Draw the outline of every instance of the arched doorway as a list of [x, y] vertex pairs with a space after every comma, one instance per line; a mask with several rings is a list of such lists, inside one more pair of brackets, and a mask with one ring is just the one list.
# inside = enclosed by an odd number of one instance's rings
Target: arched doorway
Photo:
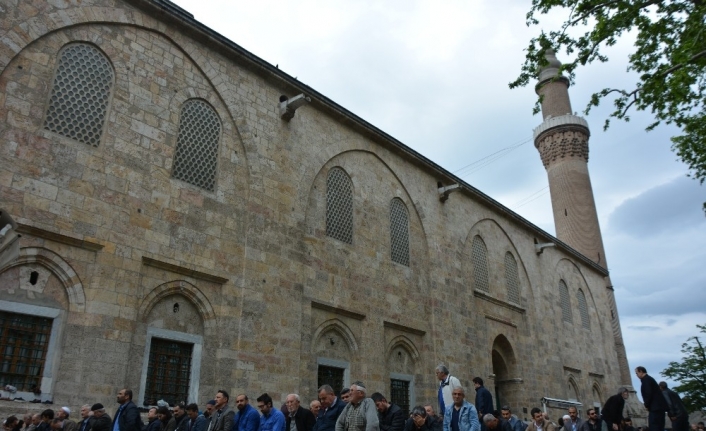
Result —
[[508, 405], [514, 410], [519, 408], [521, 379], [519, 379], [514, 351], [509, 341], [504, 335], [500, 334], [494, 340], [491, 353], [492, 364], [495, 388], [495, 403], [498, 410], [504, 405]]

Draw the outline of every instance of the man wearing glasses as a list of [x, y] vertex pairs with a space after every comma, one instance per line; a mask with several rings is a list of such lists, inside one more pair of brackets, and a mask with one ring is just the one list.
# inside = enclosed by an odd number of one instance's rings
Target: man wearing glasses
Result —
[[603, 420], [599, 418], [595, 409], [591, 408], [587, 410], [588, 420], [583, 423], [582, 427], [582, 431], [607, 431], [607, 425]]

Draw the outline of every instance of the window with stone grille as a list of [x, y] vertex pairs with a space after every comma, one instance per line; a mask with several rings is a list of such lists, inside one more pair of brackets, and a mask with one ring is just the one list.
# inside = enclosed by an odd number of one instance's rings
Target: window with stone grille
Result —
[[0, 383], [17, 387], [17, 391], [31, 391], [35, 386], [40, 387], [46, 358], [53, 320], [49, 318], [0, 311]]
[[173, 177], [209, 191], [214, 191], [216, 173], [218, 146], [221, 130], [221, 122], [215, 110], [205, 101], [198, 99], [190, 99], [183, 104], [181, 112], [174, 160]]
[[353, 190], [352, 183], [349, 177], [343, 169], [336, 167], [330, 170], [327, 178], [326, 205], [326, 235], [352, 245], [353, 223]]
[[392, 261], [409, 267], [409, 218], [407, 208], [401, 199], [396, 198], [391, 201], [390, 212], [391, 257]]
[[317, 387], [320, 387], [325, 384], [330, 385], [333, 389], [336, 396], [339, 396], [344, 384], [344, 374], [345, 370], [342, 368], [334, 367], [330, 366], [318, 365], [317, 382]]
[[410, 409], [410, 382], [406, 380], [391, 379], [391, 387], [390, 392], [391, 396], [389, 401], [399, 406], [404, 413], [404, 417], [408, 417]]
[[193, 344], [158, 338], [151, 339], [144, 405], [156, 405], [158, 400], [162, 399], [166, 401], [172, 406], [180, 402], [187, 402], [191, 375], [191, 367]]
[[564, 280], [560, 280], [559, 285], [559, 293], [562, 311], [563, 321], [568, 322], [572, 322], [572, 312], [569, 295], [568, 288]]
[[475, 287], [477, 289], [485, 292], [489, 292], [489, 275], [486, 245], [480, 236], [476, 235], [472, 241], [472, 252], [473, 272]]
[[114, 79], [114, 71], [106, 56], [95, 47], [88, 44], [71, 44], [62, 50], [60, 56], [52, 88], [44, 125], [45, 129], [89, 145], [98, 146], [101, 138], [107, 114], [107, 110]]
[[581, 316], [582, 326], [587, 329], [590, 329], [590, 324], [588, 310], [587, 301], [584, 293], [580, 288], [578, 291], [578, 302], [580, 314]]
[[507, 289], [508, 299], [511, 302], [518, 304], [520, 303], [520, 286], [518, 270], [518, 265], [512, 253], [507, 252], [505, 256], [505, 276]]

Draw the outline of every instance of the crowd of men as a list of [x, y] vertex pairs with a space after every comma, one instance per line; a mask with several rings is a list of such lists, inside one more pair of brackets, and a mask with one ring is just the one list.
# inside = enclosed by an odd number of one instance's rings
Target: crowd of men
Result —
[[[480, 377], [474, 377], [475, 403], [467, 402], [464, 388], [445, 366], [441, 365], [435, 370], [438, 381], [438, 415], [432, 404], [414, 406], [408, 413], [378, 392], [368, 395], [365, 385], [358, 381], [336, 394], [331, 386], [323, 385], [318, 390], [318, 399], [310, 401], [308, 409], [303, 407], [299, 394], [289, 394], [281, 409], [274, 408], [272, 397], [265, 393], [256, 398], [257, 410], [252, 406], [246, 393], [237, 395], [232, 409], [229, 392], [220, 389], [213, 399], [207, 402], [202, 412], [197, 404], [175, 404], [171, 410], [167, 402], [161, 401], [147, 412], [147, 423], [143, 422], [130, 389], [123, 389], [118, 392], [116, 400], [119, 406], [112, 419], [101, 403], [81, 406], [79, 422], [70, 419], [71, 411], [67, 406], [55, 411], [48, 409], [37, 415], [26, 415], [22, 421], [13, 415], [4, 422], [4, 431], [643, 431], [633, 428], [630, 418], [624, 415], [625, 401], [630, 393], [623, 387], [608, 399], [600, 413], [592, 407], [586, 411], [586, 419], [581, 418], [576, 407], [569, 407], [567, 413], [554, 424], [545, 413], [537, 407], [530, 409], [531, 419], [528, 424], [513, 414], [509, 406], [503, 406], [500, 411], [494, 410], [492, 396]], [[641, 392], [648, 413], [649, 431], [665, 431], [665, 413], [669, 416], [673, 431], [689, 431], [688, 414], [678, 394], [668, 388], [665, 382], [657, 383], [646, 371], [644, 367], [637, 367], [636, 372], [642, 383]], [[692, 426], [692, 431], [704, 431], [703, 422]]]

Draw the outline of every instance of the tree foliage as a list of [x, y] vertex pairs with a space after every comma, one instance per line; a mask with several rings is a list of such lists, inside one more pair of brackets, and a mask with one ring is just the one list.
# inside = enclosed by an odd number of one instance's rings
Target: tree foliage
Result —
[[[682, 394], [682, 399], [688, 411], [691, 412], [699, 411], [706, 412], [706, 353], [701, 340], [697, 335], [688, 339], [686, 343], [682, 344], [682, 352], [684, 356], [680, 362], [670, 362], [668, 366], [661, 374], [667, 378], [677, 381], [680, 384], [672, 389]], [[706, 334], [706, 325], [697, 325], [701, 333]]]
[[[561, 67], [573, 83], [577, 68], [595, 62], [606, 62], [609, 58], [600, 51], [613, 45], [628, 32], [633, 32], [636, 38], [634, 50], [629, 56], [628, 69], [637, 73], [638, 79], [632, 88], [605, 88], [593, 94], [585, 110], [586, 114], [604, 99], [613, 100], [614, 110], [605, 122], [604, 128], [608, 128], [611, 117], [629, 122], [631, 109], [651, 111], [655, 119], [646, 129], [651, 130], [661, 123], [675, 124], [682, 132], [672, 138], [672, 149], [689, 168], [691, 176], [703, 183], [706, 175], [706, 0], [532, 0], [532, 7], [527, 16], [527, 26], [539, 25], [538, 17], [559, 8], [568, 11], [568, 17], [559, 30], [547, 32], [541, 31], [539, 36], [531, 39], [519, 77], [508, 85], [512, 88], [529, 85], [536, 78], [539, 68], [548, 64], [543, 54], [549, 47], [558, 53], [564, 51], [571, 59]], [[535, 113], [540, 109], [537, 103]]]

